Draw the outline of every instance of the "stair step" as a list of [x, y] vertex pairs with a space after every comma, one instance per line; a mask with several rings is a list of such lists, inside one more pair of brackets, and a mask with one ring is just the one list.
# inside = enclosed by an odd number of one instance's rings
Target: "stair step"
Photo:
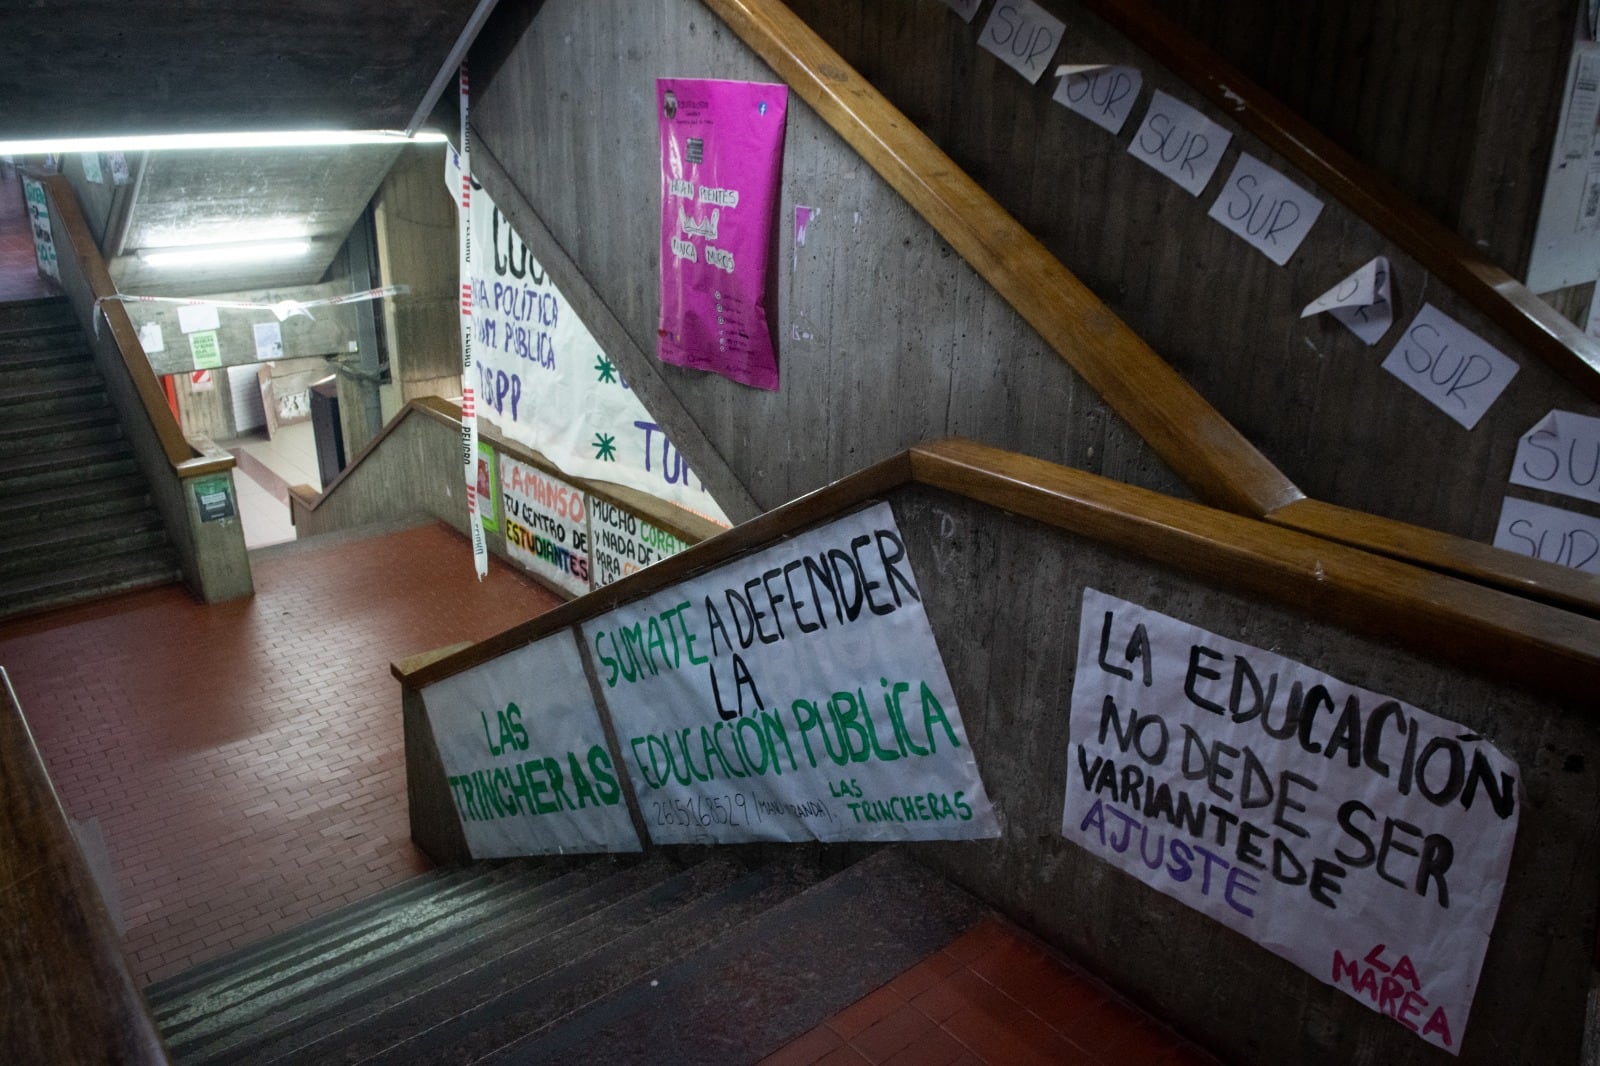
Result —
[[759, 1061], [949, 943], [991, 914], [976, 898], [895, 851], [882, 851], [818, 885], [763, 912], [701, 949], [649, 973], [559, 1025], [491, 1045], [486, 1039], [472, 1040], [473, 1060], [503, 1064], [560, 1061], [710, 1063]]
[[429, 977], [452, 959], [473, 954], [487, 941], [519, 931], [561, 927], [597, 904], [592, 901], [617, 895], [636, 882], [660, 879], [664, 862], [600, 861], [547, 880], [533, 867], [516, 877], [450, 898], [419, 901], [409, 908], [412, 912], [357, 935], [340, 935], [303, 945], [277, 968], [255, 968], [255, 978], [246, 982], [220, 980], [192, 995], [181, 1011], [162, 1011], [157, 1021], [176, 1060], [196, 1062], [236, 1062], [258, 1057], [261, 1049], [279, 1042], [305, 1043], [302, 1033], [366, 999], [384, 996], [398, 979], [402, 985]]
[[54, 569], [64, 560], [88, 560], [157, 548], [167, 543], [167, 536], [161, 516], [152, 507], [86, 521], [62, 522], [57, 518], [31, 536], [19, 537], [0, 543], [0, 581], [32, 573], [43, 573]]
[[0, 545], [7, 545], [18, 539], [25, 539], [37, 535], [40, 531], [139, 513], [156, 513], [142, 481], [135, 477], [119, 481], [104, 482], [99, 484], [126, 486], [126, 491], [111, 491], [65, 496], [61, 503], [18, 510], [0, 518]]
[[[821, 875], [812, 859], [806, 855], [772, 861], [702, 896], [662, 888], [675, 908], [647, 915], [651, 920], [594, 943], [575, 942], [558, 950], [558, 965], [546, 967], [542, 958], [527, 972], [519, 971], [516, 959], [508, 959], [491, 974], [473, 975], [484, 991], [478, 1003], [406, 1039], [374, 1053], [361, 1030], [351, 1032], [343, 1049], [328, 1048], [318, 1059], [370, 1063], [471, 1062], [531, 1034], [554, 1028], [565, 1018], [708, 944], [742, 923], [813, 885]], [[745, 980], [766, 981], [765, 975], [738, 966]], [[663, 997], [655, 1003], [663, 1013], [675, 1014], [676, 1006]], [[578, 1058], [595, 1062], [619, 1061], [582, 1052]], [[662, 1057], [653, 1061], [689, 1061]], [[719, 857], [706, 863], [732, 861]]]
[[37, 419], [54, 415], [65, 415], [107, 406], [109, 401], [102, 381], [97, 377], [92, 380], [80, 380], [72, 382], [32, 383], [0, 393], [0, 423], [9, 423], [14, 420]]
[[169, 546], [161, 552], [137, 552], [122, 556], [113, 556], [64, 568], [47, 575], [34, 575], [0, 583], [0, 618], [7, 619], [99, 598], [113, 594], [176, 581], [180, 576], [174, 553]]
[[13, 349], [8, 349], [0, 343], [0, 379], [12, 372], [38, 367], [62, 364], [85, 364], [94, 367], [91, 351], [79, 335], [63, 335], [52, 345]]
[[85, 351], [76, 353], [53, 350], [48, 352], [32, 353], [34, 357], [26, 359], [0, 357], [0, 395], [30, 385], [42, 385], [56, 382], [93, 381], [104, 384], [97, 366]]
[[569, 870], [532, 860], [492, 868], [468, 867], [469, 876], [427, 883], [426, 892], [374, 909], [367, 900], [208, 964], [200, 975], [181, 974], [148, 993], [152, 1008], [162, 1029], [178, 1032], [225, 1011], [235, 1011], [234, 1017], [249, 1017], [249, 1010], [314, 974], [325, 964], [336, 964], [362, 951], [375, 960], [389, 953], [404, 954], [431, 936], [444, 935], [454, 924], [436, 925], [440, 915], [462, 910], [480, 916], [518, 899], [531, 908], [544, 900], [555, 899], [601, 873], [598, 863], [593, 869]]
[[37, 451], [9, 457], [0, 472], [0, 500], [12, 500], [26, 493], [137, 473], [138, 466], [127, 441], [118, 440], [56, 451]]
[[0, 495], [0, 528], [26, 527], [53, 523], [57, 508], [84, 508], [76, 516], [81, 517], [112, 513], [128, 509], [147, 496], [147, 488], [140, 476], [124, 475], [119, 477], [82, 480], [74, 483], [13, 495]]
[[37, 432], [25, 435], [0, 431], [0, 470], [6, 469], [15, 458], [32, 453], [73, 449], [108, 443], [122, 439], [122, 427], [114, 417], [101, 417], [99, 412], [85, 412], [80, 415], [56, 420], [45, 420]]

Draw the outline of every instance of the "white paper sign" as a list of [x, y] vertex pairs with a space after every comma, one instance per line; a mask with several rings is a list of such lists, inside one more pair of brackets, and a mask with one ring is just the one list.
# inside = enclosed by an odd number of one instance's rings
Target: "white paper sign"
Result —
[[591, 551], [591, 580], [593, 588], [599, 588], [675, 554], [688, 546], [685, 542], [639, 517], [598, 497], [587, 495]]
[[1061, 78], [1052, 98], [1069, 109], [1089, 119], [1114, 135], [1121, 130], [1138, 98], [1142, 84], [1142, 73], [1137, 67], [1118, 65], [1057, 66], [1055, 73]]
[[110, 170], [114, 184], [119, 186], [128, 184], [131, 177], [125, 153], [120, 151], [105, 153], [106, 168]]
[[1096, 857], [1255, 941], [1440, 1047], [1458, 1052], [1508, 869], [1521, 801], [1518, 767], [1489, 743], [1446, 719], [1324, 674], [1311, 667], [1217, 635], [1152, 610], [1085, 589], [1071, 713], [1071, 742], [1062, 833]]
[[[471, 202], [473, 236], [482, 254], [475, 256], [470, 280], [474, 290], [474, 363], [478, 371], [477, 398], [479, 416], [491, 419], [507, 437], [538, 450], [569, 476], [614, 482], [649, 494], [728, 526], [726, 516], [587, 329], [581, 319], [484, 190], [474, 187]], [[452, 196], [460, 192], [460, 173], [454, 152], [446, 152], [446, 182]]]
[[139, 339], [142, 348], [147, 355], [165, 351], [165, 344], [163, 331], [159, 322], [152, 321], [144, 324], [139, 330]]
[[1510, 483], [1557, 493], [1592, 502], [1600, 501], [1600, 419], [1565, 411], [1553, 410], [1520, 439], [1510, 475]]
[[536, 643], [425, 688], [421, 695], [473, 859], [554, 853], [641, 850], [571, 630], [563, 630]]
[[1511, 497], [1505, 497], [1493, 545], [1537, 559], [1600, 575], [1600, 518]]
[[1519, 370], [1517, 363], [1429, 303], [1424, 305], [1381, 366], [1469, 430], [1473, 428]]
[[1045, 71], [1062, 38], [1064, 23], [1050, 14], [1032, 0], [997, 0], [980, 36], [980, 44], [1010, 66], [1031, 83], [1036, 83]]
[[103, 176], [99, 154], [91, 151], [80, 154], [80, 159], [85, 178], [92, 183], [103, 183]]
[[1197, 197], [1202, 192], [1216, 169], [1231, 139], [1231, 133], [1188, 105], [1157, 89], [1146, 112], [1142, 125], [1129, 147], [1129, 152]]
[[1285, 176], [1248, 153], [1241, 152], [1229, 177], [1208, 214], [1213, 219], [1243, 239], [1280, 266], [1285, 265], [1300, 245], [1323, 209], [1323, 201], [1288, 180]]
[[590, 591], [590, 565], [585, 497], [581, 491], [535, 468], [501, 454], [500, 484], [508, 552], [514, 560], [562, 589], [579, 596]]
[[946, 0], [947, 6], [958, 13], [964, 22], [970, 23], [975, 16], [983, 0]]
[[283, 358], [284, 353], [280, 321], [253, 323], [253, 331], [257, 361], [269, 361]]
[[60, 277], [56, 253], [53, 241], [53, 231], [47, 196], [41, 183], [24, 175], [22, 181], [25, 199], [27, 203], [31, 230], [36, 253], [36, 259], [40, 273], [59, 281]]
[[210, 304], [185, 304], [177, 306], [180, 331], [185, 334], [220, 329], [220, 320], [218, 308]]
[[1390, 267], [1386, 256], [1377, 256], [1340, 282], [1306, 307], [1301, 314], [1302, 318], [1325, 312], [1330, 314], [1354, 333], [1369, 346], [1373, 345], [1388, 331], [1393, 321], [1393, 309], [1390, 291]]
[[998, 836], [998, 829], [891, 510], [880, 503], [585, 623], [584, 634], [649, 833], [657, 843], [968, 839]]

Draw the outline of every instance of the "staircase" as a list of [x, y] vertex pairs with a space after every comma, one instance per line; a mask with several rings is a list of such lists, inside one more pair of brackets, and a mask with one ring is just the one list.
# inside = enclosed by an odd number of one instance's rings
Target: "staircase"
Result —
[[888, 849], [829, 876], [830, 853], [818, 848], [724, 849], [692, 855], [508, 861], [433, 873], [147, 989], [148, 1000], [176, 1063], [290, 1063], [753, 1062], [783, 1045], [959, 936], [988, 913], [971, 896]]
[[176, 558], [77, 320], [64, 297], [0, 304], [0, 619], [177, 579]]

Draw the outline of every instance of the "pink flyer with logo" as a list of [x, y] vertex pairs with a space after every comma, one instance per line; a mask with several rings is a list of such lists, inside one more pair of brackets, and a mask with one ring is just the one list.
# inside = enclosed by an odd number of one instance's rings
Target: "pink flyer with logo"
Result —
[[744, 384], [771, 391], [778, 389], [778, 371], [764, 299], [778, 202], [787, 96], [785, 85], [698, 79], [657, 79], [662, 168], [661, 309], [658, 336], [659, 358], [674, 365], [713, 371]]

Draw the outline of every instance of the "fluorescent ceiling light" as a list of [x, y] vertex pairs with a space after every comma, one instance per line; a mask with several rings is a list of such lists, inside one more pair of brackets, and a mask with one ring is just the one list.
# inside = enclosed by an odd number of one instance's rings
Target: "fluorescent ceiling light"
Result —
[[156, 249], [141, 249], [138, 254], [139, 259], [150, 266], [159, 268], [203, 265], [230, 262], [255, 262], [291, 258], [304, 255], [310, 251], [311, 243], [307, 240], [279, 240], [213, 245], [205, 245]]
[[377, 144], [444, 143], [447, 139], [444, 133], [425, 131], [408, 136], [402, 131], [376, 130], [311, 130], [307, 131], [282, 131], [170, 134], [136, 136], [62, 137], [27, 140], [0, 141], [0, 155], [34, 155], [55, 153], [200, 149], [235, 149], [313, 147]]

